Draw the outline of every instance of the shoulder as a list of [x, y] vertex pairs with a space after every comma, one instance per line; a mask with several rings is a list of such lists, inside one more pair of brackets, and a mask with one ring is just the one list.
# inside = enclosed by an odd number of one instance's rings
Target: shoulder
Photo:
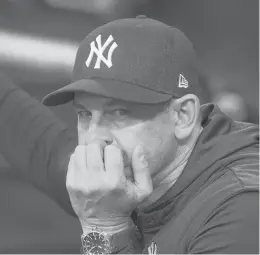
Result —
[[235, 194], [224, 200], [214, 209], [201, 226], [199, 230], [193, 238], [189, 246], [189, 253], [258, 253], [259, 239], [258, 227], [259, 223], [259, 193], [256, 191], [250, 191], [248, 190]]
[[259, 193], [258, 168], [255, 162], [255, 156], [247, 161], [248, 157], [246, 156], [243, 162], [237, 162], [231, 166], [226, 166], [224, 173], [221, 177], [217, 179], [201, 192], [198, 196], [198, 200], [202, 201], [199, 209], [195, 210], [197, 213], [192, 224], [200, 227], [196, 227], [193, 235], [189, 242], [189, 253], [254, 253], [258, 251], [259, 235], [258, 231], [259, 221]]
[[256, 147], [252, 147], [246, 148], [236, 153], [236, 157], [240, 158], [236, 160], [229, 164], [225, 166], [230, 172], [234, 178], [238, 181], [242, 187], [246, 189], [248, 188], [259, 187], [259, 150], [258, 146], [254, 146]]

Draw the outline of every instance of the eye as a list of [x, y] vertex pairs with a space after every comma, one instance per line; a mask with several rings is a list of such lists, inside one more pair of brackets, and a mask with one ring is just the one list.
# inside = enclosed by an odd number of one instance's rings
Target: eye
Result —
[[85, 110], [79, 110], [81, 111], [77, 111], [78, 116], [81, 117], [91, 117], [92, 115], [93, 114], [89, 111]]
[[129, 113], [129, 111], [125, 109], [117, 109], [113, 111], [113, 115], [114, 114], [117, 116], [127, 116]]

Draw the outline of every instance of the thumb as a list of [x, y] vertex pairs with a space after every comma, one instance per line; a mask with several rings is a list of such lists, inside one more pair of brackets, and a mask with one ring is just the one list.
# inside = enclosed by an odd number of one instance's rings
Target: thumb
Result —
[[147, 160], [146, 160], [143, 148], [140, 144], [135, 149], [133, 153], [132, 159], [133, 173], [135, 182], [135, 186], [138, 197], [139, 195], [140, 200], [142, 200], [151, 193], [153, 188], [151, 176], [149, 169]]

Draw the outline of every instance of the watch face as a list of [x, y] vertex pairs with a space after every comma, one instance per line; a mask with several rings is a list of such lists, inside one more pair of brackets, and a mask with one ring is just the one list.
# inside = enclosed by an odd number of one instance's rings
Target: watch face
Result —
[[108, 254], [109, 252], [109, 241], [107, 237], [103, 234], [97, 231], [94, 231], [89, 233], [83, 238], [82, 242], [84, 251], [85, 252], [88, 254]]

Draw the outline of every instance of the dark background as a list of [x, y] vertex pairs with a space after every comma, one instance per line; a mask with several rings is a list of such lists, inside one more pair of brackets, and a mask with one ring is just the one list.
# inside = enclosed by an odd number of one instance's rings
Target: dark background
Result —
[[[44, 64], [41, 60], [44, 54], [36, 49], [26, 44], [8, 45], [10, 52], [2, 50], [6, 46], [1, 39], [1, 35], [16, 34], [18, 40], [20, 36], [26, 36], [32, 39], [43, 40], [54, 40], [76, 46], [89, 32], [98, 26], [117, 18], [134, 17], [139, 14], [144, 14], [181, 29], [193, 43], [199, 57], [202, 75], [200, 80], [204, 83], [206, 101], [216, 100], [224, 95], [233, 95], [223, 105], [225, 111], [225, 104], [232, 113], [234, 117], [240, 120], [258, 123], [259, 108], [258, 104], [259, 90], [258, 70], [259, 20], [258, 16], [259, 8], [257, 0], [113, 0], [14, 0], [10, 1], [0, 0], [0, 71], [6, 73], [9, 77], [33, 96], [39, 99], [49, 92], [65, 85], [70, 82], [71, 69], [73, 64], [73, 60], [65, 64], [57, 60], [56, 64]], [[0, 253], [24, 253], [35, 252], [40, 253], [71, 252], [78, 253], [80, 229], [78, 222], [64, 212], [47, 197], [27, 183], [23, 182], [13, 173], [8, 170], [8, 164], [0, 157]], [[75, 132], [75, 119], [71, 107], [68, 105], [52, 109], [58, 118], [66, 122]], [[34, 56], [30, 60], [15, 55], [18, 49], [25, 55], [29, 53]], [[231, 103], [240, 97], [239, 104]], [[62, 3], [63, 7], [56, 7]]]

